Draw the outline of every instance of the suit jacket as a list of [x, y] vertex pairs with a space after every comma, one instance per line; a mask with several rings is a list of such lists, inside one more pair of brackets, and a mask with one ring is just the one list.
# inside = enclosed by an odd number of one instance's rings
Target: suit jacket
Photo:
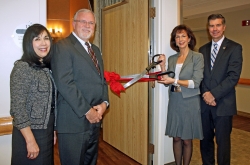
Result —
[[204, 56], [204, 65], [205, 63], [204, 72], [204, 78], [201, 85], [201, 91], [203, 95], [206, 91], [210, 91], [214, 97], [217, 105], [215, 107], [207, 105], [202, 99], [201, 103], [202, 113], [207, 109], [212, 109], [216, 110], [216, 114], [219, 116], [228, 116], [233, 115], [237, 113], [236, 105], [236, 101], [235, 86], [239, 80], [242, 68], [242, 46], [234, 41], [224, 38], [224, 39], [221, 45], [218, 53], [212, 71], [211, 68], [210, 58], [211, 50], [211, 46], [212, 42], [210, 42], [201, 47], [199, 50]]
[[[193, 80], [194, 82], [194, 89], [192, 88], [188, 88], [181, 86], [181, 89], [183, 98], [186, 98], [201, 94], [200, 93], [200, 89], [199, 88], [201, 80], [202, 82], [203, 76], [204, 62], [202, 54], [194, 51], [190, 50], [184, 62], [180, 72], [179, 79], [182, 80]], [[168, 71], [175, 71], [177, 59], [178, 59], [179, 53], [169, 57], [168, 60]], [[171, 84], [169, 89], [171, 89]]]
[[103, 68], [103, 62], [100, 51], [98, 47], [92, 44], [91, 46], [97, 58], [101, 73], [100, 76], [90, 57], [88, 53], [74, 35], [70, 34], [68, 37], [62, 40], [55, 44], [55, 52], [52, 58], [51, 64], [52, 72], [56, 84], [59, 92], [58, 97], [58, 109], [57, 128], [56, 128], [59, 133], [77, 133], [84, 132], [89, 130], [91, 124], [87, 119], [85, 115], [89, 110], [90, 108], [103, 102], [104, 101], [108, 101], [108, 92], [106, 80], [104, 79]]

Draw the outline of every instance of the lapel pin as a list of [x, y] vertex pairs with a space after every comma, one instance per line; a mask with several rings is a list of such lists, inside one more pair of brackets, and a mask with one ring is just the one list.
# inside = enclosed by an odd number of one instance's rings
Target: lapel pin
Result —
[[226, 47], [223, 47], [223, 49], [226, 49]]

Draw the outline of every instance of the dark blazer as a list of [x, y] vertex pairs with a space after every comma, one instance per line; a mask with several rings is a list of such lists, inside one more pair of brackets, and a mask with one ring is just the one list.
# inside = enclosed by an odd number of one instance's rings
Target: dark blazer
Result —
[[[200, 93], [200, 89], [199, 88], [201, 80], [202, 82], [203, 76], [204, 62], [203, 55], [200, 53], [190, 50], [183, 64], [179, 77], [180, 80], [193, 80], [194, 82], [194, 89], [192, 88], [188, 88], [181, 86], [181, 91], [183, 98], [186, 98], [201, 94]], [[174, 55], [169, 57], [168, 60], [168, 71], [175, 71], [177, 61], [179, 54], [180, 53], [178, 53]], [[169, 89], [171, 89], [171, 84]]]
[[215, 109], [218, 116], [226, 116], [233, 115], [237, 113], [236, 105], [236, 101], [235, 86], [239, 80], [242, 68], [242, 60], [243, 62], [242, 53], [242, 46], [234, 41], [224, 38], [224, 39], [221, 45], [214, 64], [213, 70], [211, 71], [210, 57], [211, 51], [211, 46], [212, 42], [210, 42], [201, 47], [199, 50], [204, 56], [204, 65], [205, 63], [204, 72], [204, 78], [201, 84], [201, 94], [205, 93], [206, 91], [210, 91], [214, 97], [217, 105], [214, 107], [207, 105], [202, 99], [201, 104], [202, 113], [209, 108]]
[[103, 71], [103, 62], [99, 48], [93, 44], [91, 45], [93, 50], [94, 51], [98, 61], [101, 73], [100, 76], [94, 65], [88, 53], [74, 35], [70, 34], [68, 37], [62, 40], [55, 44], [55, 52], [51, 62], [52, 73], [59, 92], [58, 97], [58, 110], [57, 129], [58, 133], [77, 133], [84, 132], [89, 130], [91, 124], [87, 119], [85, 115], [90, 108], [103, 102], [104, 101], [108, 101], [108, 91], [106, 82], [104, 78]]

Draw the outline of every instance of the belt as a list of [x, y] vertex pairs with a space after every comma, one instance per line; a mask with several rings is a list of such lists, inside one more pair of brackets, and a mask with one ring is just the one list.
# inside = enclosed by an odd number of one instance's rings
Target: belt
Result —
[[171, 92], [181, 92], [181, 87], [180, 86], [176, 86], [172, 85], [171, 88]]

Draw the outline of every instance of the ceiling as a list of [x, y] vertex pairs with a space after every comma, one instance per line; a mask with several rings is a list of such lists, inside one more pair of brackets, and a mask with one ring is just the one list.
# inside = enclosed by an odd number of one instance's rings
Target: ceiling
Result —
[[250, 8], [250, 0], [181, 0], [183, 11], [183, 18], [185, 19], [189, 19], [201, 17], [206, 16], [213, 13], [218, 13], [222, 14], [228, 12], [246, 9]]

